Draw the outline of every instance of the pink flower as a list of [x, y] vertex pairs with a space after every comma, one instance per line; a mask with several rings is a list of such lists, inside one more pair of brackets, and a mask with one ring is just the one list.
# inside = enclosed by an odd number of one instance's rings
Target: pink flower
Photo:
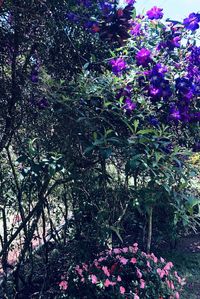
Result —
[[142, 279], [140, 279], [140, 288], [143, 289], [145, 288], [145, 281]]
[[138, 295], [136, 294], [134, 294], [134, 299], [140, 299]]
[[97, 260], [100, 262], [101, 262], [107, 259], [104, 257], [102, 257]]
[[137, 263], [137, 259], [135, 258], [131, 258], [130, 262], [133, 264], [136, 264]]
[[59, 285], [60, 289], [63, 290], [67, 290], [68, 286], [68, 282], [64, 280], [60, 282]]
[[108, 266], [103, 266], [102, 269], [105, 275], [109, 277], [110, 275], [110, 273], [107, 267]]
[[94, 264], [96, 268], [99, 268], [99, 262], [96, 260], [94, 260]]
[[145, 252], [141, 252], [141, 255], [145, 257], [149, 257]]
[[137, 268], [136, 273], [138, 278], [142, 278], [142, 274], [140, 270]]
[[169, 270], [173, 267], [173, 263], [171, 262], [169, 262], [165, 265], [164, 270]]
[[151, 266], [149, 261], [147, 261], [147, 267], [151, 269]]
[[83, 275], [83, 268], [82, 270], [78, 264], [75, 268], [75, 269], [80, 276], [82, 277]]
[[82, 266], [85, 271], [88, 271], [88, 265], [85, 263], [83, 263]]
[[160, 260], [163, 264], [165, 261], [161, 256]]
[[128, 261], [129, 260], [123, 257], [120, 257], [119, 259], [122, 264], [125, 265], [127, 264]]
[[123, 253], [127, 253], [128, 251], [128, 247], [124, 247], [122, 250]]
[[120, 286], [120, 293], [123, 294], [124, 294], [126, 290], [125, 289], [123, 286]]
[[114, 248], [113, 251], [115, 254], [120, 254], [121, 253], [121, 249], [117, 248]]
[[104, 285], [105, 287], [109, 287], [111, 282], [110, 283], [109, 279], [106, 279], [106, 282], [105, 280]]
[[91, 276], [92, 284], [97, 284], [98, 280], [95, 274], [94, 276], [93, 273]]
[[159, 268], [158, 267], [157, 272], [161, 279], [163, 278], [166, 273], [165, 274], [165, 270], [163, 270]]
[[167, 285], [170, 289], [174, 290], [174, 285], [172, 281], [166, 280]]
[[178, 299], [180, 298], [180, 296], [178, 292], [175, 293], [175, 298]]
[[122, 280], [120, 276], [118, 274], [117, 281], [119, 282], [123, 281]]
[[174, 290], [175, 289], [174, 284], [171, 280], [171, 289]]
[[113, 282], [108, 279], [106, 279], [105, 283], [104, 281], [104, 286], [107, 287], [116, 285], [116, 282]]
[[152, 252], [151, 257], [156, 264], [158, 261], [158, 259]]
[[174, 272], [176, 278], [177, 278], [179, 284], [182, 284], [182, 281], [181, 276], [180, 278], [176, 270], [175, 272]]

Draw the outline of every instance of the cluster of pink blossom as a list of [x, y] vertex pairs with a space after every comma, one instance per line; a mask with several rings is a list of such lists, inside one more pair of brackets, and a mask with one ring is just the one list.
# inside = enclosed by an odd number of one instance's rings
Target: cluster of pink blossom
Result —
[[127, 298], [130, 296], [135, 299], [149, 298], [168, 299], [179, 299], [180, 297], [179, 293], [185, 281], [173, 270], [173, 262], [167, 262], [162, 258], [157, 258], [153, 253], [149, 254], [139, 251], [137, 242], [131, 246], [109, 250], [100, 253], [92, 263], [84, 263], [80, 265], [76, 265], [73, 270], [64, 277], [59, 284], [61, 290], [68, 293], [70, 299], [71, 292], [73, 292], [81, 288], [83, 290], [92, 288], [93, 292], [96, 290], [97, 298], [107, 298], [106, 295], [109, 294], [110, 298], [115, 298], [116, 293], [121, 298]]

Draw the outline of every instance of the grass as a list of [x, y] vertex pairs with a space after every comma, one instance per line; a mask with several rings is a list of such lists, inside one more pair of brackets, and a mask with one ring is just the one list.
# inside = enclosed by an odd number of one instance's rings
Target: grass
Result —
[[181, 294], [180, 299], [200, 299], [200, 253], [192, 253], [184, 252], [186, 253], [174, 251], [169, 254], [170, 253], [165, 253], [161, 254], [169, 261], [172, 261], [177, 271], [181, 276], [186, 278], [186, 284], [184, 287], [183, 293]]

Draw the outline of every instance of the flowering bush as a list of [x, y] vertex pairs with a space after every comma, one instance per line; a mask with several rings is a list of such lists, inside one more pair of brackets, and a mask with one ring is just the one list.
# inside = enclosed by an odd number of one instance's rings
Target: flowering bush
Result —
[[[85, 155], [88, 159], [105, 160], [104, 175], [107, 166], [116, 165], [120, 172], [126, 179], [135, 209], [139, 209], [140, 214], [148, 214], [148, 223], [152, 223], [151, 219], [152, 212], [162, 206], [167, 212], [166, 222], [162, 221], [166, 227], [167, 233], [171, 232], [174, 239], [177, 228], [177, 220], [175, 221], [179, 204], [185, 207], [184, 217], [180, 216], [179, 221], [187, 219], [189, 196], [186, 198], [182, 195], [190, 182], [188, 164], [188, 158], [191, 153], [191, 149], [198, 151], [199, 145], [200, 97], [200, 80], [199, 55], [200, 49], [196, 44], [200, 17], [198, 13], [191, 14], [181, 22], [170, 20], [163, 22], [164, 10], [155, 6], [143, 15], [137, 15], [134, 8], [135, 1], [101, 1], [105, 6], [99, 5], [99, 17], [103, 14], [105, 7], [110, 9], [105, 21], [109, 28], [113, 23], [109, 19], [111, 15], [117, 23], [120, 20], [113, 17], [117, 11], [127, 25], [123, 28], [129, 36], [124, 37], [121, 46], [113, 42], [111, 46], [110, 57], [102, 61], [88, 62], [84, 67], [83, 76], [79, 76], [79, 81], [74, 81], [73, 92], [69, 97], [69, 102], [81, 108], [81, 121], [85, 123], [87, 130], [86, 139], [82, 143]], [[118, 209], [104, 231], [111, 226], [110, 223], [119, 224], [118, 219], [122, 218]], [[99, 32], [95, 32], [95, 36], [102, 38], [102, 22], [94, 18], [99, 24]], [[95, 63], [102, 66], [100, 74], [92, 70]], [[168, 229], [169, 221], [174, 225], [174, 231]], [[128, 9], [133, 12], [125, 19], [125, 13]], [[128, 209], [123, 208], [128, 214], [130, 210], [128, 205]], [[108, 215], [101, 224], [106, 223]], [[153, 217], [158, 219], [160, 214]], [[88, 13], [89, 8], [84, 6]], [[176, 198], [181, 198], [178, 203]], [[181, 193], [180, 197], [176, 193]]]
[[136, 242], [133, 246], [129, 246], [122, 248], [116, 248], [100, 253], [92, 263], [84, 263], [71, 269], [66, 277], [62, 277], [62, 280], [59, 285], [62, 292], [68, 295], [68, 298], [97, 298], [101, 299], [112, 298], [124, 298], [145, 299], [149, 298], [160, 299], [179, 299], [180, 297], [179, 292], [184, 282], [173, 268], [172, 262], [167, 262], [162, 258], [158, 259], [154, 254], [147, 254], [138, 250], [138, 245]]
[[119, 91], [120, 84], [120, 97], [118, 91], [115, 105], [119, 102], [119, 99], [126, 104], [127, 99], [138, 104], [138, 109], [135, 109], [136, 106], [124, 106], [125, 110], [132, 111], [132, 115], [136, 117], [142, 112], [143, 116], [148, 112], [150, 118], [157, 118], [157, 125], [164, 123], [171, 123], [172, 126], [179, 127], [183, 127], [194, 126], [200, 119], [200, 108], [198, 100], [200, 93], [200, 80], [199, 57], [200, 47], [196, 46], [195, 39], [196, 30], [199, 28], [200, 18], [200, 14], [190, 14], [188, 18], [184, 19], [183, 23], [173, 21], [164, 23], [160, 20], [163, 16], [162, 9], [155, 7], [148, 11], [146, 16], [139, 15], [130, 21], [132, 26], [129, 32], [131, 37], [127, 40], [126, 48], [122, 46], [120, 56], [118, 48], [117, 56], [111, 59], [112, 71], [118, 78], [116, 87]]
[[[198, 99], [200, 94], [200, 70], [199, 66], [200, 60], [200, 48], [196, 44], [196, 38], [200, 20], [200, 13], [192, 13], [181, 22], [173, 21], [161, 22], [164, 15], [163, 9], [155, 6], [151, 9], [147, 11], [146, 15], [137, 15], [134, 7], [135, 1], [111, 1], [98, 1], [94, 4], [96, 15], [92, 14], [90, 22], [92, 32], [98, 33], [100, 37], [107, 36], [112, 40], [113, 35], [110, 31], [114, 25], [115, 33], [123, 42], [123, 46], [112, 52], [113, 56], [108, 65], [111, 67], [113, 73], [118, 79], [114, 80], [113, 88], [116, 92], [116, 97], [113, 101], [115, 106], [120, 106], [135, 118], [142, 114], [142, 119], [148, 113], [148, 118], [143, 121], [142, 125], [149, 126], [147, 125], [157, 126], [163, 123], [168, 124], [176, 128], [192, 128], [196, 127], [196, 123], [200, 121], [200, 107]], [[80, 1], [80, 5], [85, 8], [85, 17], [79, 18], [79, 23], [89, 17], [90, 10], [88, 1]], [[190, 139], [186, 135], [181, 137], [181, 141], [184, 145], [188, 143], [185, 139]], [[199, 136], [197, 135], [193, 141], [193, 147], [198, 142]], [[180, 133], [176, 136], [180, 139]], [[119, 24], [120, 30], [116, 29]]]

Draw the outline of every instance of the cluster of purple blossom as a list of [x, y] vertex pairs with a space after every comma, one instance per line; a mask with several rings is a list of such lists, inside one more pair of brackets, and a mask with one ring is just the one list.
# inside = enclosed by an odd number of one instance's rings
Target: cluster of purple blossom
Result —
[[184, 19], [183, 23], [186, 29], [193, 31], [197, 30], [198, 29], [199, 29], [200, 18], [200, 14], [198, 13], [191, 13], [188, 17]]
[[[198, 107], [193, 105], [200, 94], [200, 48], [188, 41], [187, 46], [181, 48], [181, 41], [185, 33], [185, 29], [194, 31], [199, 28], [200, 18], [200, 14], [192, 13], [188, 18], [184, 19], [182, 24], [176, 25], [172, 23], [165, 25], [162, 24], [160, 34], [161, 38], [156, 45], [152, 46], [147, 44], [144, 40], [145, 33], [147, 40], [149, 32], [145, 24], [148, 24], [145, 18], [140, 16], [131, 22], [132, 26], [129, 33], [133, 35], [135, 44], [139, 50], [134, 53], [134, 61], [129, 58], [124, 59], [123, 56], [110, 60], [112, 71], [116, 76], [126, 78], [127, 73], [134, 68], [136, 74], [138, 72], [138, 84], [145, 96], [150, 99], [153, 104], [158, 102], [162, 103], [164, 107], [168, 109], [168, 114], [167, 121], [174, 121], [174, 123], [184, 123], [200, 121], [200, 112]], [[161, 19], [163, 15], [162, 9], [154, 6], [151, 10], [147, 11], [147, 18], [151, 21]], [[128, 110], [135, 110], [136, 104], [132, 102], [130, 94], [123, 97], [127, 105], [123, 106]], [[180, 54], [181, 60], [178, 62], [179, 56]], [[133, 52], [131, 48], [131, 57]], [[137, 69], [139, 67], [139, 73]]]
[[[110, 60], [110, 65], [115, 76], [122, 77], [123, 83], [120, 89], [118, 84], [117, 99], [123, 99], [123, 109], [129, 114], [141, 107], [137, 103], [135, 95], [137, 91], [133, 88], [131, 82], [127, 78], [134, 69], [135, 73], [133, 86], [137, 80], [139, 93], [150, 101], [153, 107], [159, 106], [159, 115], [154, 115], [150, 123], [158, 125], [163, 107], [164, 114], [161, 119], [168, 123], [169, 121], [176, 125], [192, 123], [200, 121], [200, 107], [195, 104], [200, 94], [200, 47], [196, 46], [194, 42], [191, 38], [191, 32], [194, 33], [199, 29], [200, 19], [200, 13], [192, 13], [181, 22], [174, 21], [170, 21], [163, 23], [160, 20], [164, 17], [163, 9], [156, 6], [147, 11], [145, 15], [139, 15], [132, 19], [132, 12], [134, 8], [135, 0], [124, 0], [124, 5], [120, 6], [117, 1], [111, 0], [99, 0], [95, 2], [90, 0], [78, 0], [78, 10], [67, 12], [66, 18], [74, 23], [80, 24], [91, 32], [98, 33], [100, 37], [112, 41], [116, 41], [123, 45], [123, 42], [131, 40], [130, 47], [130, 54], [124, 58], [123, 54]], [[32, 82], [37, 82], [38, 78], [38, 70], [33, 70], [31, 76]], [[149, 32], [154, 31], [153, 35]], [[91, 9], [91, 18], [89, 17]], [[129, 81], [128, 85], [125, 83]]]
[[135, 110], [137, 106], [137, 104], [133, 101], [132, 100], [132, 89], [130, 85], [128, 85], [123, 88], [121, 88], [116, 97], [117, 100], [123, 99], [123, 109], [124, 107], [125, 111], [130, 111], [128, 112]]

